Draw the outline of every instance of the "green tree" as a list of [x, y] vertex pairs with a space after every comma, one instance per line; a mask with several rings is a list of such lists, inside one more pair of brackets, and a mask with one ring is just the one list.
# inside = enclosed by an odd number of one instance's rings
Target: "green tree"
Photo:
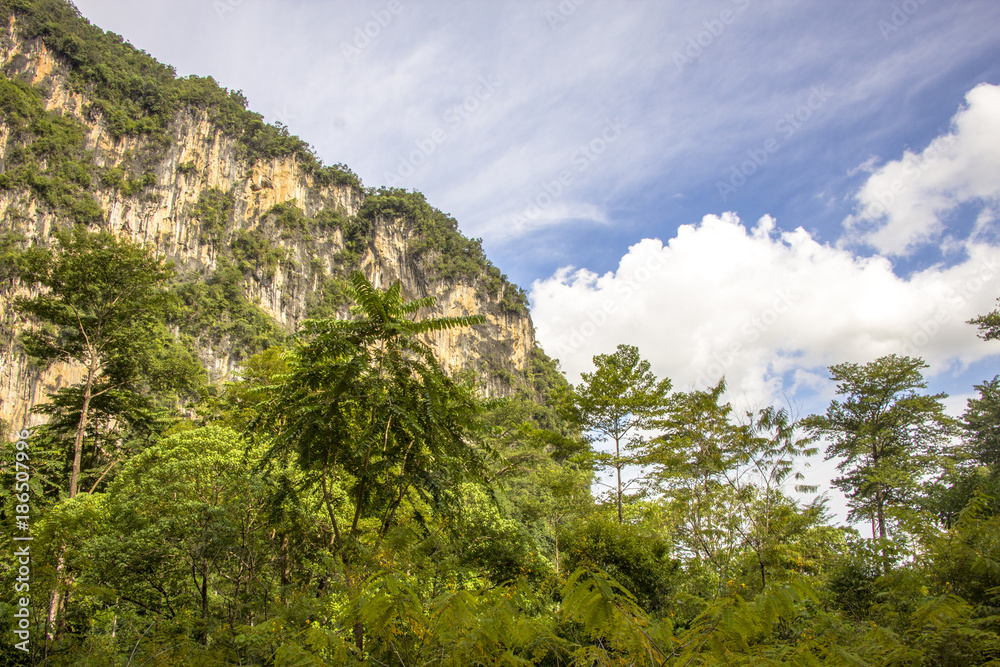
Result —
[[842, 458], [837, 468], [843, 474], [832, 482], [849, 496], [850, 521], [870, 519], [881, 540], [888, 538], [891, 514], [899, 515], [908, 505], [912, 507], [921, 477], [931, 469], [934, 455], [955, 430], [954, 421], [945, 414], [942, 402], [946, 394], [926, 395], [916, 391], [927, 387], [920, 370], [928, 366], [920, 359], [892, 354], [866, 364], [846, 363], [830, 366], [831, 378], [838, 383], [836, 393], [846, 399], [832, 401], [825, 414], [809, 416], [803, 423], [814, 435], [827, 439], [826, 459]]
[[[165, 337], [161, 322], [167, 303], [165, 285], [173, 269], [149, 249], [107, 232], [92, 233], [81, 227], [56, 234], [57, 250], [32, 248], [25, 252], [19, 267], [20, 278], [26, 283], [40, 285], [40, 293], [32, 298], [20, 297], [14, 301], [19, 312], [38, 318], [42, 327], [22, 333], [20, 339], [27, 354], [44, 366], [58, 361], [83, 365], [83, 379], [77, 386], [60, 389], [48, 411], [55, 416], [51, 430], [60, 431], [60, 422], [75, 421], [67, 497], [74, 498], [80, 490], [83, 453], [94, 400], [100, 413], [107, 417], [123, 417], [125, 421], [143, 409], [140, 384], [156, 383], [173, 375], [162, 363]], [[64, 626], [60, 614], [65, 605], [61, 582], [52, 588], [48, 626], [58, 632]], [[56, 566], [59, 579], [65, 575], [65, 560], [59, 555]], [[94, 439], [95, 451], [102, 453], [99, 440]], [[107, 471], [121, 458], [114, 456]]]
[[155, 365], [159, 337], [156, 333], [167, 303], [164, 287], [173, 270], [147, 248], [107, 232], [92, 233], [77, 227], [71, 232], [57, 233], [58, 249], [54, 252], [36, 250], [29, 255], [21, 276], [26, 282], [39, 284], [43, 290], [37, 297], [17, 299], [18, 311], [38, 318], [43, 327], [20, 335], [27, 354], [46, 365], [56, 361], [82, 364], [85, 372], [78, 388], [79, 411], [74, 437], [68, 495], [73, 498], [79, 491], [83, 447], [93, 400], [115, 391], [129, 388]]
[[646, 611], [659, 613], [664, 610], [676, 586], [681, 563], [671, 557], [671, 545], [661, 532], [644, 525], [620, 524], [596, 513], [584, 520], [571, 523], [561, 529], [565, 552], [565, 570], [570, 573], [580, 567], [599, 568], [607, 572], [635, 597]]
[[[260, 425], [273, 431], [272, 457], [292, 452], [303, 469], [318, 477], [332, 532], [331, 543], [340, 555], [349, 587], [357, 585], [353, 572], [358, 563], [359, 539], [365, 532], [380, 541], [394, 524], [398, 509], [412, 492], [434, 509], [445, 509], [462, 480], [485, 478], [484, 450], [476, 444], [474, 433], [481, 405], [469, 390], [445, 375], [423, 335], [455, 327], [482, 324], [483, 318], [476, 316], [414, 320], [409, 318], [435, 302], [432, 297], [405, 302], [398, 282], [382, 293], [359, 272], [352, 274], [350, 295], [356, 303], [354, 320], [307, 320], [289, 357], [289, 372], [279, 385], [265, 389], [274, 395]], [[334, 504], [345, 500], [349, 516], [344, 530]], [[354, 637], [359, 651], [363, 645], [363, 630], [359, 616]], [[335, 497], [335, 484], [347, 490], [343, 497]]]
[[680, 541], [697, 560], [709, 563], [716, 573], [716, 585], [725, 580], [734, 554], [739, 545], [741, 521], [737, 496], [724, 477], [738, 462], [737, 441], [747, 435], [733, 420], [731, 404], [721, 402], [726, 386], [724, 377], [714, 387], [671, 395], [664, 415], [653, 423], [661, 432], [643, 448], [641, 462], [651, 467], [648, 485], [656, 493], [669, 499], [676, 517], [674, 527]]
[[586, 429], [613, 443], [614, 453], [597, 452], [595, 458], [600, 467], [613, 469], [616, 475], [615, 494], [619, 524], [623, 523], [623, 494], [630, 482], [622, 483], [622, 469], [638, 461], [634, 454], [642, 444], [641, 431], [652, 426], [654, 419], [663, 414], [671, 384], [669, 379], [658, 380], [650, 370], [649, 362], [640, 358], [637, 347], [621, 344], [613, 354], [593, 356], [595, 371], [582, 374], [582, 383], [575, 389], [575, 406]]
[[968, 400], [967, 407], [962, 420], [962, 426], [965, 436], [968, 452], [976, 463], [990, 467], [1000, 472], [1000, 376], [996, 376], [991, 380], [975, 386], [979, 393], [979, 397]]
[[727, 483], [734, 490], [744, 518], [743, 545], [753, 553], [760, 576], [762, 588], [768, 581], [767, 570], [781, 567], [790, 552], [792, 536], [819, 522], [823, 516], [822, 503], [815, 503], [803, 509], [784, 494], [784, 487], [789, 477], [795, 482], [794, 489], [800, 493], [815, 493], [818, 487], [804, 484], [804, 474], [795, 468], [798, 459], [816, 454], [818, 450], [812, 446], [815, 437], [801, 436], [787, 410], [768, 407], [753, 413], [747, 413], [747, 423], [735, 441], [735, 467], [724, 472]]
[[979, 328], [979, 337], [986, 341], [1000, 339], [1000, 308], [997, 308], [989, 313], [975, 317], [966, 322], [975, 325]]
[[254, 608], [247, 603], [266, 594], [266, 575], [261, 566], [269, 549], [265, 537], [267, 488], [261, 476], [253, 471], [259, 451], [247, 455], [245, 442], [231, 429], [213, 425], [169, 436], [130, 460], [101, 500], [106, 524], [88, 543], [81, 555], [86, 562], [76, 564], [92, 585], [114, 588], [117, 597], [130, 602], [136, 610], [146, 610], [172, 619], [184, 608], [195, 609], [200, 620], [195, 634], [201, 642], [207, 643], [212, 618], [224, 614], [229, 625], [252, 621]]

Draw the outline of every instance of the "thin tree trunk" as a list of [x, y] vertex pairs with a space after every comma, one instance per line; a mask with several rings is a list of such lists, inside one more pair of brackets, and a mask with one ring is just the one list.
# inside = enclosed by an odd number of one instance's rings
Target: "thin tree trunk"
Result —
[[885, 522], [883, 493], [880, 489], [876, 494], [877, 515], [879, 530], [879, 535], [881, 542], [880, 549], [884, 574], [888, 575], [890, 570], [889, 562], [887, 556], [885, 543], [887, 536], [887, 532]]
[[[341, 560], [345, 568], [345, 582], [349, 590], [354, 590], [353, 579], [351, 575], [351, 563], [347, 552], [343, 547], [343, 543], [334, 511], [333, 511], [326, 478], [329, 468], [324, 464], [321, 481], [325, 504], [331, 521], [334, 533], [334, 542], [340, 554]], [[359, 654], [363, 652], [364, 638], [364, 629], [360, 618], [354, 623], [353, 632], [355, 641]]]
[[71, 476], [69, 488], [69, 497], [72, 498], [77, 495], [81, 471], [83, 443], [86, 429], [94, 375], [96, 370], [93, 366], [94, 362], [92, 357], [88, 370], [87, 379], [84, 389], [83, 402], [74, 443], [74, 452]]
[[203, 624], [202, 635], [202, 643], [208, 645], [208, 570], [206, 562], [203, 556], [201, 567], [201, 577], [202, 579], [200, 589]]
[[876, 491], [877, 515], [879, 532], [879, 536], [882, 540], [886, 539], [887, 535], [884, 512], [884, 501], [882, 491]]
[[621, 465], [619, 438], [615, 438], [616, 455], [615, 462], [617, 477], [617, 509], [619, 526], [623, 524], [622, 494], [621, 473], [622, 463]]
[[558, 576], [560, 572], [560, 560], [558, 539], [558, 535], [555, 535], [555, 563], [556, 575]]
[[58, 612], [62, 597], [59, 591], [59, 584], [61, 579], [61, 575], [65, 567], [65, 559], [63, 555], [60, 555], [57, 561], [56, 576], [56, 582], [50, 597], [48, 614], [47, 619], [46, 643], [54, 640], [57, 635]]

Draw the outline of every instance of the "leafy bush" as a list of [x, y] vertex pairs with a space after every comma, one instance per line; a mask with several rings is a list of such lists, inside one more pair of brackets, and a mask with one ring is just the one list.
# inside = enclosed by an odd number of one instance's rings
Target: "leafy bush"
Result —
[[286, 258], [286, 253], [281, 247], [273, 245], [268, 239], [263, 237], [258, 233], [253, 233], [238, 229], [233, 235], [230, 245], [230, 251], [239, 271], [245, 275], [257, 272], [268, 278], [273, 278], [277, 268]]
[[181, 174], [187, 176], [193, 175], [197, 173], [197, 168], [196, 164], [192, 161], [187, 161], [189, 162], [182, 163], [177, 166], [176, 171]]
[[104, 170], [100, 177], [101, 183], [107, 187], [116, 189], [124, 196], [128, 197], [136, 194], [155, 184], [156, 180], [155, 174], [149, 171], [136, 178], [132, 178], [126, 177], [125, 170], [120, 166], [115, 166]]
[[218, 188], [211, 188], [201, 192], [198, 200], [192, 212], [192, 216], [200, 222], [200, 239], [202, 243], [219, 243], [229, 225], [235, 205], [235, 199], [232, 193], [228, 193]]
[[203, 338], [215, 346], [229, 338], [231, 348], [239, 358], [247, 358], [279, 342], [283, 337], [275, 321], [256, 305], [249, 302], [244, 293], [243, 282], [244, 277], [239, 268], [222, 259], [217, 270], [205, 280], [198, 278], [176, 285], [173, 290], [179, 301], [179, 306], [171, 317], [171, 323], [179, 328], [181, 333], [192, 338]]
[[632, 593], [644, 608], [655, 613], [665, 607], [674, 589], [680, 570], [680, 563], [670, 557], [671, 545], [659, 535], [636, 526], [623, 525], [595, 516], [588, 521], [574, 525], [564, 531], [560, 538], [565, 554], [566, 569], [571, 570], [581, 567], [602, 569], [606, 571]]
[[265, 217], [271, 218], [278, 229], [294, 231], [306, 231], [310, 226], [311, 221], [297, 205], [295, 199], [276, 204], [265, 214]]

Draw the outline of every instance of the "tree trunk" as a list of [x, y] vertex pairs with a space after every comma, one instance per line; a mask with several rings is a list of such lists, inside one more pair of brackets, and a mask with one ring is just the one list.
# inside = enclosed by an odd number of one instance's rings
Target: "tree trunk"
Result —
[[556, 534], [555, 539], [555, 563], [556, 575], [558, 576], [560, 572], [560, 569], [558, 536]]
[[615, 464], [617, 476], [617, 508], [618, 520], [619, 526], [623, 524], [622, 494], [621, 473], [621, 463], [619, 438], [615, 438], [615, 445], [616, 451]]
[[51, 592], [47, 621], [46, 639], [46, 643], [54, 640], [57, 635], [57, 631], [58, 613], [62, 598], [58, 588], [62, 573], [65, 567], [65, 560], [64, 556], [60, 555], [57, 561], [56, 576], [56, 583]]
[[886, 552], [885, 544], [887, 533], [885, 522], [884, 507], [884, 497], [881, 489], [876, 491], [876, 500], [877, 518], [879, 530], [880, 544], [880, 552], [882, 559], [883, 573], [889, 575], [890, 568]]
[[208, 619], [209, 615], [208, 592], [208, 568], [205, 560], [203, 557], [201, 569], [202, 582], [200, 588], [203, 625], [202, 634], [202, 641], [204, 645], [208, 645]]
[[876, 492], [877, 517], [878, 523], [879, 537], [883, 540], [885, 540], [887, 536], [887, 532], [885, 523], [884, 508], [884, 500], [882, 491], [880, 490]]
[[93, 356], [91, 358], [87, 373], [87, 380], [85, 385], [80, 417], [75, 437], [72, 469], [69, 490], [69, 497], [72, 498], [77, 495], [81, 471], [83, 442], [86, 429], [94, 375], [96, 371]]

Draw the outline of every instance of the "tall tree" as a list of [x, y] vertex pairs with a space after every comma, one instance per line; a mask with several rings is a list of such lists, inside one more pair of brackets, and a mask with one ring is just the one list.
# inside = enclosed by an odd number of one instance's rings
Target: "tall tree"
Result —
[[[280, 384], [267, 389], [273, 396], [262, 425], [274, 430], [273, 454], [294, 453], [302, 467], [318, 477], [330, 522], [333, 545], [344, 563], [349, 587], [357, 584], [351, 573], [358, 562], [359, 539], [365, 531], [379, 541], [394, 524], [397, 511], [412, 491], [431, 506], [440, 508], [456, 490], [461, 479], [485, 478], [484, 452], [473, 437], [480, 404], [470, 391], [446, 375], [423, 337], [426, 333], [484, 322], [480, 316], [412, 320], [419, 310], [434, 305], [433, 297], [404, 302], [399, 281], [382, 293], [358, 271], [351, 276], [349, 294], [356, 303], [354, 320], [307, 320], [289, 359], [289, 371]], [[346, 487], [350, 515], [343, 529], [334, 504], [340, 504], [333, 491], [334, 483]], [[363, 646], [363, 628], [359, 619], [355, 626], [355, 643], [360, 651]]]
[[735, 493], [743, 518], [743, 544], [754, 554], [763, 587], [768, 582], [768, 568], [774, 568], [781, 560], [778, 554], [788, 546], [792, 533], [820, 520], [823, 514], [822, 499], [803, 509], [784, 493], [784, 486], [790, 477], [795, 483], [794, 490], [799, 493], [815, 493], [818, 487], [804, 484], [804, 474], [795, 467], [801, 458], [816, 455], [815, 436], [803, 436], [787, 410], [770, 407], [746, 414], [747, 422], [735, 442], [735, 466], [724, 473], [727, 482]]
[[963, 416], [962, 425], [966, 438], [968, 452], [977, 464], [989, 466], [1000, 473], [1000, 376], [996, 376], [991, 380], [975, 386], [979, 393], [979, 397], [968, 400], [967, 408]]
[[[45, 367], [56, 361], [83, 365], [83, 380], [75, 386], [62, 388], [45, 410], [54, 417], [51, 427], [57, 433], [74, 421], [72, 455], [67, 493], [72, 499], [80, 490], [84, 445], [96, 401], [97, 412], [105, 417], [125, 417], [124, 422], [146, 408], [137, 384], [148, 384], [157, 375], [173, 376], [173, 363], [160, 368], [165, 338], [161, 320], [168, 302], [165, 287], [173, 268], [150, 249], [107, 232], [93, 233], [79, 226], [70, 231], [57, 232], [55, 249], [30, 247], [16, 264], [20, 280], [39, 289], [37, 296], [16, 298], [17, 311], [37, 318], [41, 326], [19, 336], [27, 354]], [[65, 562], [61, 551], [56, 563], [57, 583], [50, 593], [48, 640], [61, 630], [65, 618], [61, 612], [68, 598], [71, 578], [66, 576]], [[120, 458], [113, 457], [104, 474], [99, 475], [98, 483]], [[100, 451], [100, 440], [94, 435], [94, 449]]]
[[942, 402], [946, 394], [926, 395], [917, 392], [927, 387], [920, 370], [928, 367], [921, 359], [892, 354], [866, 364], [846, 363], [830, 366], [831, 378], [838, 382], [836, 393], [846, 398], [832, 401], [825, 415], [812, 415], [802, 422], [814, 435], [827, 439], [826, 459], [841, 458], [838, 469], [843, 474], [832, 482], [849, 496], [850, 521], [871, 519], [881, 539], [887, 539], [889, 532], [889, 510], [899, 510], [911, 504], [922, 475], [929, 470], [935, 453], [955, 431], [955, 422], [945, 414]]
[[127, 387], [154, 364], [158, 336], [154, 334], [167, 302], [164, 286], [172, 274], [172, 267], [153, 255], [152, 250], [107, 232], [92, 233], [78, 227], [71, 232], [57, 233], [58, 245], [54, 252], [38, 250], [28, 253], [21, 278], [42, 288], [37, 296], [17, 299], [19, 312], [37, 317], [42, 327], [22, 334], [21, 340], [28, 354], [45, 365], [58, 361], [83, 364], [83, 380], [72, 393], [78, 401], [78, 416], [74, 437], [68, 495], [73, 498], [79, 491], [83, 447], [93, 400]]
[[741, 437], [741, 428], [732, 420], [732, 405], [721, 401], [727, 387], [723, 377], [714, 387], [675, 394], [670, 397], [666, 412], [653, 424], [661, 433], [645, 446], [640, 460], [651, 467], [649, 484], [656, 492], [669, 498], [679, 519], [676, 528], [681, 540], [695, 557], [710, 564], [722, 580], [729, 567], [732, 554], [738, 545], [739, 533], [736, 497], [725, 482], [725, 473], [737, 463], [736, 441]]
[[621, 344], [613, 354], [593, 356], [595, 372], [582, 374], [582, 382], [575, 392], [575, 402], [582, 422], [588, 430], [613, 443], [614, 453], [598, 453], [595, 458], [602, 467], [614, 469], [616, 476], [615, 496], [619, 524], [623, 523], [623, 494], [622, 469], [636, 461], [635, 452], [642, 442], [641, 431], [651, 427], [655, 419], [663, 414], [671, 384], [669, 379], [658, 380], [650, 370], [649, 362], [640, 358], [637, 347]]

